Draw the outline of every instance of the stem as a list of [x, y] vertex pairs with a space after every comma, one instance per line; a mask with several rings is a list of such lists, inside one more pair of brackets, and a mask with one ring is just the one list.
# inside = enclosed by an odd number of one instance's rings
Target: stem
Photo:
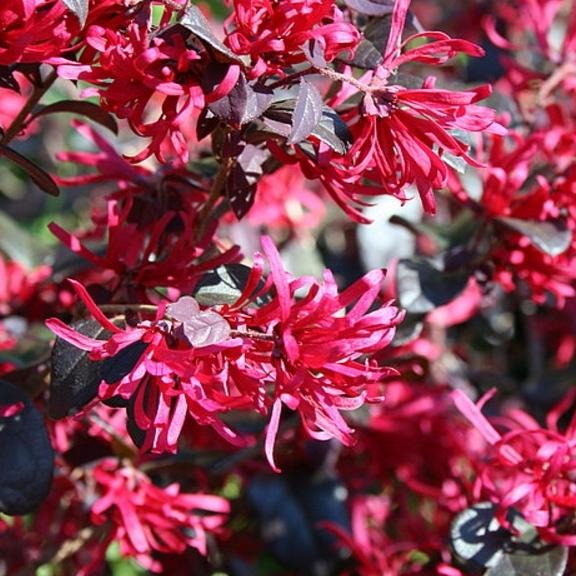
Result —
[[364, 83], [351, 76], [341, 73], [335, 71], [329, 68], [318, 68], [318, 72], [324, 76], [334, 81], [338, 81], [347, 83], [355, 87], [360, 91], [366, 93], [372, 93], [377, 91], [382, 90], [382, 86], [375, 85], [373, 86]]
[[200, 240], [206, 231], [210, 213], [221, 195], [231, 168], [234, 164], [235, 160], [234, 158], [223, 158], [220, 168], [214, 180], [208, 199], [200, 211], [198, 217], [199, 223], [197, 240]]
[[149, 313], [153, 314], [157, 312], [158, 307], [154, 305], [136, 304], [105, 304], [99, 306], [103, 312], [124, 314], [127, 311], [132, 311]]
[[57, 78], [57, 73], [54, 68], [45, 78], [40, 85], [36, 86], [24, 106], [9, 126], [0, 140], [1, 145], [6, 145], [17, 136], [26, 124], [26, 121], [30, 113]]

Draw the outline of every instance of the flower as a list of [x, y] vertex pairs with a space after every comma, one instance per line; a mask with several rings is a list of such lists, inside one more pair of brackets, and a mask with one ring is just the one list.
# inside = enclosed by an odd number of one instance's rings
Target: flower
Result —
[[286, 67], [307, 61], [303, 47], [312, 39], [321, 46], [324, 58], [328, 61], [332, 60], [341, 52], [354, 49], [360, 40], [360, 33], [352, 24], [344, 21], [333, 0], [282, 0], [275, 2], [268, 0], [233, 0], [234, 10], [227, 22], [228, 31], [225, 42], [239, 55], [250, 55], [252, 60], [251, 76], [256, 77], [266, 74], [284, 74]]
[[[378, 365], [368, 357], [385, 348], [391, 341], [404, 314], [389, 302], [371, 311], [380, 291], [384, 273], [380, 271], [371, 272], [339, 295], [333, 276], [327, 271], [322, 285], [312, 278], [292, 279], [283, 268], [277, 251], [269, 238], [264, 238], [263, 247], [270, 266], [270, 279], [263, 282], [263, 259], [258, 255], [242, 294], [234, 304], [226, 304], [206, 310], [200, 308], [192, 297], [183, 297], [173, 304], [161, 303], [157, 308], [154, 320], [136, 320], [122, 329], [112, 323], [96, 305], [84, 287], [76, 281], [70, 281], [94, 319], [112, 335], [106, 340], [96, 340], [83, 335], [54, 317], [45, 323], [57, 335], [78, 348], [88, 351], [92, 360], [116, 359], [112, 365], [119, 367], [103, 377], [99, 390], [100, 399], [122, 398], [130, 403], [129, 418], [143, 434], [140, 444], [141, 450], [158, 453], [176, 451], [179, 436], [188, 417], [203, 425], [208, 425], [232, 443], [241, 444], [247, 441], [221, 421], [222, 414], [234, 410], [252, 410], [269, 418], [265, 444], [266, 455], [273, 468], [277, 469], [272, 455], [283, 405], [298, 412], [308, 435], [321, 439], [336, 438], [349, 445], [353, 440], [352, 431], [340, 413], [379, 399], [379, 381], [395, 371]], [[259, 307], [254, 302], [263, 297], [267, 303]]]
[[572, 517], [576, 499], [576, 460], [575, 456], [576, 438], [576, 417], [572, 417], [566, 429], [560, 431], [559, 424], [561, 416], [566, 413], [573, 403], [575, 395], [570, 393], [547, 414], [546, 428], [541, 427], [531, 416], [519, 409], [511, 410], [502, 417], [496, 418], [491, 422], [482, 414], [481, 407], [493, 396], [494, 390], [484, 396], [475, 405], [462, 391], [456, 390], [451, 394], [456, 406], [484, 438], [488, 445], [486, 451], [476, 465], [478, 469], [476, 492], [478, 498], [487, 497], [499, 507], [498, 518], [502, 525], [507, 527], [506, 512], [511, 509], [519, 511], [527, 521], [537, 528], [540, 535], [545, 541], [572, 546], [576, 545], [576, 535], [564, 521]]
[[11, 66], [16, 63], [41, 63], [66, 51], [70, 47], [71, 39], [79, 32], [78, 18], [68, 10], [64, 2], [57, 0], [16, 0], [13, 2], [3, 3], [0, 9], [0, 65]]
[[109, 538], [119, 540], [122, 555], [136, 558], [143, 566], [153, 571], [160, 571], [161, 565], [152, 557], [155, 552], [175, 554], [181, 554], [189, 547], [195, 548], [203, 555], [207, 555], [207, 535], [221, 529], [231, 508], [228, 501], [221, 497], [207, 494], [195, 494], [182, 492], [179, 485], [174, 483], [164, 488], [154, 485], [146, 475], [135, 468], [119, 466], [116, 460], [109, 459], [100, 462], [93, 468], [93, 477], [101, 494], [91, 507], [92, 520], [98, 525], [111, 522], [111, 532]]

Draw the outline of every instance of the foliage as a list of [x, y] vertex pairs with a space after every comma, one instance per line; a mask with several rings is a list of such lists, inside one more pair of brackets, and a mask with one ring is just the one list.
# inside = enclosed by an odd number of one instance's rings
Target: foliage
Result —
[[0, 164], [1, 184], [0, 256], [0, 573], [66, 576], [142, 574], [366, 576], [572, 574], [576, 568], [576, 394], [572, 383], [576, 373], [576, 144], [575, 87], [576, 11], [569, 0], [439, 2], [433, 0], [236, 0], [195, 4], [184, 0], [21, 0], [0, 3]]

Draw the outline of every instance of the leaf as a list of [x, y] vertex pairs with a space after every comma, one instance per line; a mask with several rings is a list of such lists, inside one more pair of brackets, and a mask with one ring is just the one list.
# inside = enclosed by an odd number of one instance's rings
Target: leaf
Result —
[[565, 570], [568, 562], [568, 547], [556, 546], [544, 552], [521, 553], [503, 554], [499, 561], [485, 573], [485, 576], [561, 576], [565, 574]]
[[401, 306], [410, 313], [421, 314], [429, 312], [440, 306], [447, 304], [462, 292], [466, 286], [470, 275], [467, 270], [456, 270], [448, 272], [442, 269], [437, 262], [422, 258], [411, 260], [403, 259], [398, 262], [396, 281]]
[[248, 501], [259, 522], [261, 532], [265, 537], [265, 544], [279, 560], [297, 574], [315, 575], [341, 573], [334, 568], [338, 558], [334, 553], [335, 537], [320, 525], [325, 522], [329, 522], [347, 531], [351, 528], [346, 505], [344, 488], [338, 480], [328, 477], [310, 477], [270, 476], [260, 475], [254, 477], [248, 485], [246, 493]]
[[91, 102], [85, 101], [63, 100], [43, 107], [33, 114], [33, 119], [42, 116], [54, 113], [71, 113], [80, 115], [88, 118], [108, 129], [116, 135], [118, 132], [118, 126], [114, 117], [108, 112], [103, 109], [98, 105]]
[[327, 64], [324, 53], [324, 48], [323, 44], [314, 38], [310, 38], [301, 48], [304, 53], [306, 58], [310, 64], [317, 68], [325, 68]]
[[382, 63], [383, 55], [381, 51], [377, 49], [373, 42], [364, 37], [358, 45], [352, 56], [343, 60], [347, 63], [358, 68], [367, 69], [375, 69]]
[[382, 17], [371, 18], [363, 31], [363, 38], [352, 55], [348, 57], [342, 58], [343, 61], [358, 68], [367, 69], [373, 69], [379, 66], [382, 62], [388, 39], [392, 22], [391, 15], [385, 15]]
[[346, 5], [351, 9], [362, 14], [370, 16], [382, 16], [392, 14], [394, 6], [394, 0], [345, 0]]
[[561, 576], [564, 572], [567, 563], [568, 551], [566, 547], [549, 545], [539, 539], [537, 529], [525, 520], [521, 514], [513, 509], [508, 511], [507, 520], [513, 526], [513, 531], [503, 528], [496, 517], [496, 505], [490, 502], [480, 502], [463, 511], [454, 519], [451, 529], [451, 545], [457, 556], [471, 569], [489, 568], [484, 576]]
[[188, 30], [212, 49], [218, 54], [225, 57], [225, 60], [231, 60], [242, 63], [241, 59], [237, 55], [218, 39], [211, 29], [208, 21], [197, 6], [192, 5], [188, 7], [184, 15], [179, 24]]
[[226, 340], [230, 337], [231, 328], [226, 319], [216, 312], [210, 311], [200, 313], [190, 320], [183, 323], [183, 331], [188, 341], [193, 347], [198, 348], [220, 343]]
[[0, 65], [0, 88], [4, 88], [12, 90], [20, 94], [20, 87], [14, 75], [14, 69], [10, 66]]
[[[102, 362], [89, 360], [88, 352], [75, 347], [61, 338], [57, 338], [52, 351], [51, 362], [51, 380], [49, 390], [48, 413], [51, 418], [58, 419], [72, 415], [97, 396], [99, 384], [102, 380], [101, 374]], [[81, 334], [97, 339], [106, 340], [111, 334], [96, 321], [92, 319], [84, 319], [72, 323], [71, 327]]]
[[[346, 124], [334, 110], [327, 105], [323, 105], [321, 119], [312, 130], [311, 134], [329, 146], [338, 153], [345, 154], [350, 147], [352, 142], [352, 136]], [[272, 131], [281, 136], [288, 138], [291, 133], [290, 126], [294, 109], [296, 102], [295, 98], [283, 101], [275, 103], [264, 113], [264, 122]]]
[[83, 27], [86, 21], [88, 15], [89, 7], [89, 0], [62, 0], [65, 5], [75, 14], [79, 21], [82, 27]]
[[263, 173], [263, 165], [269, 157], [269, 152], [266, 150], [248, 143], [238, 157], [229, 174], [225, 186], [225, 191], [233, 211], [237, 218], [240, 220], [246, 215], [252, 206], [255, 198], [257, 183]]
[[292, 128], [288, 143], [293, 144], [305, 139], [310, 135], [322, 117], [323, 105], [322, 97], [314, 85], [301, 78], [300, 87], [291, 120], [291, 124]]
[[132, 371], [144, 352], [148, 346], [148, 343], [141, 341], [136, 341], [122, 349], [112, 357], [104, 359], [101, 364], [101, 379], [108, 384], [113, 384], [120, 381]]
[[524, 220], [506, 217], [500, 217], [496, 220], [517, 232], [529, 238], [532, 244], [541, 251], [553, 257], [561, 254], [567, 250], [571, 243], [572, 239], [572, 234], [563, 220], [547, 221], [543, 222], [539, 221]]
[[4, 156], [22, 168], [31, 178], [38, 187], [45, 192], [53, 196], [58, 196], [60, 192], [56, 183], [50, 175], [34, 163], [11, 148], [0, 144], [0, 155]]
[[340, 154], [345, 154], [349, 149], [352, 143], [352, 136], [346, 124], [334, 110], [327, 106], [323, 107], [321, 120], [312, 131], [312, 135], [316, 136], [320, 140], [332, 148], [336, 152]]
[[269, 89], [257, 83], [248, 83], [244, 74], [240, 74], [238, 81], [234, 87], [227, 95], [212, 103], [208, 107], [211, 113], [221, 120], [233, 126], [238, 128], [262, 115], [272, 103], [274, 98], [273, 92]]
[[196, 132], [197, 140], [200, 141], [208, 136], [217, 128], [220, 123], [219, 120], [209, 108], [204, 108], [200, 114], [197, 121], [196, 126]]
[[184, 335], [190, 344], [196, 348], [208, 346], [222, 342], [229, 338], [231, 329], [227, 321], [219, 314], [213, 311], [201, 311], [199, 305], [193, 297], [189, 296], [183, 296], [176, 303], [170, 304], [167, 308], [167, 313], [175, 319], [181, 322]]
[[[240, 297], [247, 283], [251, 273], [251, 269], [245, 265], [237, 263], [223, 265], [203, 275], [194, 290], [194, 297], [198, 303], [204, 306], [212, 306], [226, 304], [234, 304]], [[263, 305], [267, 300], [259, 295], [256, 299], [256, 305]], [[254, 292], [260, 292], [264, 286], [264, 281], [260, 280]]]
[[24, 393], [15, 386], [4, 381], [0, 381], [0, 406], [4, 408], [0, 421], [0, 482], [0, 512], [11, 515], [21, 515], [30, 513], [40, 505], [48, 494], [52, 479], [54, 460], [54, 454], [42, 416]]
[[0, 214], [0, 248], [9, 258], [18, 262], [29, 268], [39, 265], [47, 255], [47, 251], [38, 241], [7, 214], [3, 210]]
[[451, 546], [459, 558], [465, 563], [484, 568], [496, 565], [502, 555], [504, 546], [510, 541], [510, 532], [502, 527], [496, 519], [496, 506], [489, 502], [481, 502], [474, 505], [457, 515], [452, 524], [451, 531]]

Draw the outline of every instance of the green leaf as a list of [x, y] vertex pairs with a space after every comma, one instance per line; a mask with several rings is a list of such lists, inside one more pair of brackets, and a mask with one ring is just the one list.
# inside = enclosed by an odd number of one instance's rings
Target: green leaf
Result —
[[553, 257], [561, 254], [567, 250], [571, 243], [572, 239], [572, 233], [566, 226], [563, 220], [542, 221], [523, 220], [514, 218], [504, 217], [500, 217], [495, 219], [517, 232], [529, 238], [532, 244], [541, 251]]

